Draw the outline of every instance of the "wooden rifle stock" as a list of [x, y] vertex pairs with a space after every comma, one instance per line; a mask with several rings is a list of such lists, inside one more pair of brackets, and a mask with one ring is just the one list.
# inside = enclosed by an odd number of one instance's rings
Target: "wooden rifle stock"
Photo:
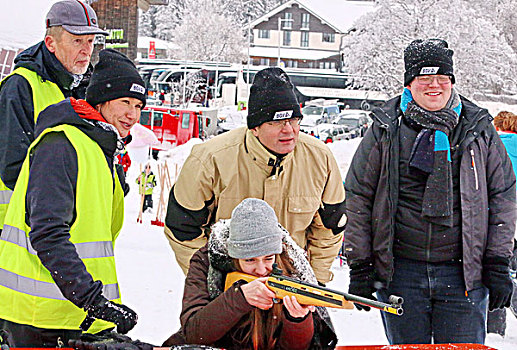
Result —
[[[403, 313], [402, 305], [403, 301], [402, 297], [390, 296], [390, 304], [385, 303], [354, 295], [337, 291], [301, 281], [290, 277], [273, 273], [267, 278], [266, 286], [275, 293], [279, 302], [285, 296], [295, 296], [298, 302], [303, 305], [310, 305], [346, 309], [354, 309], [352, 302], [378, 309], [382, 311], [401, 316]], [[231, 287], [236, 281], [243, 280], [249, 283], [259, 277], [254, 276], [240, 272], [231, 272], [227, 274], [225, 285], [225, 290]]]

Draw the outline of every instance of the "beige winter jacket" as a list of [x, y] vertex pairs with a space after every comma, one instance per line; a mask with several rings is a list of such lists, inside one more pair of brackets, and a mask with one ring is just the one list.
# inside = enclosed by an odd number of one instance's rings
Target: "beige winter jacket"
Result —
[[250, 197], [263, 199], [274, 209], [281, 224], [289, 231], [295, 242], [308, 252], [310, 262], [319, 282], [325, 283], [332, 279], [330, 267], [341, 246], [343, 236], [341, 232], [345, 221], [344, 214], [344, 187], [338, 166], [329, 148], [322, 142], [301, 132], [298, 141], [293, 152], [287, 154], [280, 164], [278, 175], [271, 175], [276, 157], [261, 145], [257, 138], [246, 128], [239, 128], [199, 145], [194, 146], [190, 155], [186, 161], [171, 193], [166, 221], [169, 238], [178, 260], [189, 261], [196, 248], [207, 240], [198, 238], [192, 249], [184, 249], [189, 245], [184, 232], [179, 232], [188, 224], [189, 214], [195, 215], [207, 210], [209, 214], [204, 216], [203, 235], [208, 235], [207, 228], [211, 222], [230, 218], [233, 209], [244, 199]]

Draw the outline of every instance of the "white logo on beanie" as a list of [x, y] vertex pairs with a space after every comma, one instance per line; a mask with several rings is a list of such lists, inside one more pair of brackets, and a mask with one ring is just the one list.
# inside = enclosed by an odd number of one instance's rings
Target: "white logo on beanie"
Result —
[[130, 89], [130, 92], [136, 92], [141, 94], [145, 94], [145, 88], [139, 84], [133, 83], [133, 84]]
[[293, 110], [288, 110], [286, 111], [277, 111], [273, 117], [273, 120], [290, 119], [293, 113]]
[[439, 69], [439, 67], [422, 67], [420, 73], [420, 75], [433, 75], [437, 73]]

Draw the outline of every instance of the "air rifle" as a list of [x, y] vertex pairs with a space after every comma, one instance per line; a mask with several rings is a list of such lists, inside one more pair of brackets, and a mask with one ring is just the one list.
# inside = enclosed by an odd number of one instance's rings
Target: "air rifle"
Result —
[[[374, 308], [399, 316], [403, 314], [403, 307], [402, 309], [403, 298], [393, 295], [389, 297], [389, 304], [350, 294], [337, 291], [308, 283], [283, 275], [280, 269], [274, 268], [272, 273], [267, 277], [266, 286], [276, 294], [276, 298], [275, 302], [280, 302], [284, 296], [295, 296], [298, 302], [303, 305], [310, 305], [346, 309], [354, 309], [352, 302]], [[225, 284], [225, 290], [231, 287], [236, 281], [243, 280], [249, 283], [259, 277], [254, 276], [240, 272], [231, 272], [227, 274]]]

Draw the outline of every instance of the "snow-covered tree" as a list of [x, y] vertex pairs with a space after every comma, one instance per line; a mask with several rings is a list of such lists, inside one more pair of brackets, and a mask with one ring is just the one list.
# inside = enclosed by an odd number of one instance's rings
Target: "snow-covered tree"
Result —
[[140, 11], [139, 14], [139, 35], [144, 36], [157, 37], [156, 26], [156, 15], [158, 11], [158, 6], [151, 6], [146, 12]]
[[468, 95], [480, 91], [500, 92], [504, 90], [515, 90], [515, 81], [507, 77], [515, 76], [517, 65], [517, 57], [499, 28], [495, 23], [496, 18], [490, 14], [480, 0], [436, 0], [432, 1], [422, 0], [377, 0], [377, 10], [362, 17], [355, 25], [356, 29], [345, 38], [343, 46], [349, 72], [364, 77], [356, 82], [364, 87], [381, 90], [391, 94], [399, 93], [402, 89], [404, 68], [403, 61], [403, 50], [413, 40], [419, 38], [441, 38], [447, 40], [454, 53], [456, 84], [461, 93]]
[[238, 23], [240, 27], [244, 27], [248, 24], [248, 20], [252, 21], [268, 12], [274, 8], [289, 0], [231, 0], [222, 2], [221, 6], [222, 14], [227, 17], [232, 18]]
[[141, 12], [139, 16], [139, 35], [145, 36], [149, 36], [165, 40], [170, 41], [174, 34], [174, 30], [179, 23], [181, 23], [187, 0], [170, 0], [167, 6], [159, 5], [150, 6], [149, 10], [145, 12]]
[[242, 28], [236, 24], [234, 20], [224, 16], [221, 12], [221, 4], [224, 0], [191, 0], [186, 8], [185, 13], [182, 19], [182, 23], [175, 28], [174, 33], [173, 42], [182, 49], [170, 53], [171, 57], [178, 59], [188, 59], [192, 60], [240, 62], [245, 58], [243, 51], [246, 45]]

